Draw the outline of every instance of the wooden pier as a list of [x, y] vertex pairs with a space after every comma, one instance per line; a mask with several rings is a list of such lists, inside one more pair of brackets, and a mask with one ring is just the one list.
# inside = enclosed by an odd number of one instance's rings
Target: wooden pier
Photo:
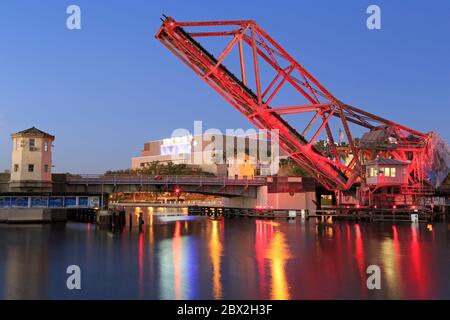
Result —
[[[340, 208], [336, 207], [319, 210], [296, 209], [288, 210], [282, 210], [267, 208], [241, 208], [209, 206], [189, 206], [187, 214], [193, 216], [207, 216], [213, 219], [218, 219], [223, 217], [236, 218], [278, 219], [298, 219], [303, 220], [316, 219], [324, 221], [331, 219], [336, 220], [380, 222], [411, 222], [426, 223], [446, 220], [448, 213], [442, 212], [433, 212], [429, 210], [385, 209], [363, 208]], [[108, 210], [80, 209], [67, 209], [67, 218], [71, 221], [90, 223], [115, 227], [122, 227], [133, 224], [131, 216], [127, 217], [125, 211]], [[178, 214], [154, 214], [157, 216], [174, 216]]]
[[441, 212], [436, 212], [421, 210], [393, 209], [355, 208], [338, 208], [318, 210], [297, 210], [299, 209], [285, 210], [248, 208], [212, 207], [196, 206], [188, 207], [188, 214], [192, 215], [207, 216], [212, 218], [231, 217], [243, 217], [265, 219], [301, 219], [305, 220], [312, 219], [322, 219], [347, 220], [376, 222], [391, 221], [406, 221], [423, 223], [437, 221], [442, 221], [446, 219], [446, 214]]
[[97, 210], [88, 208], [69, 208], [71, 209], [67, 209], [67, 220], [71, 221], [80, 222], [92, 223], [96, 222]]

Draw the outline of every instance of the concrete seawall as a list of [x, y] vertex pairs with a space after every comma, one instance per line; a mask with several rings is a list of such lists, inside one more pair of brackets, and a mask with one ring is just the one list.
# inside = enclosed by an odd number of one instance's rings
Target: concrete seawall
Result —
[[44, 208], [9, 208], [7, 209], [0, 209], [0, 223], [39, 223], [62, 222], [67, 222], [67, 209], [61, 208], [54, 209]]

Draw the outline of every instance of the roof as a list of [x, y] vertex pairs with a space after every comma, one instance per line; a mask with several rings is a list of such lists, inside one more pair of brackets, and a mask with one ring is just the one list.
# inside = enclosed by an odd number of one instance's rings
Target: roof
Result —
[[378, 158], [378, 159], [366, 161], [366, 165], [407, 165], [411, 163], [410, 161], [403, 161], [394, 159]]
[[15, 137], [15, 136], [32, 137], [46, 137], [50, 138], [54, 140], [54, 136], [47, 133], [41, 130], [40, 130], [33, 126], [33, 127], [15, 133], [10, 136]]
[[360, 140], [362, 141], [360, 142], [368, 142], [385, 143], [386, 140], [389, 136], [386, 131], [378, 129], [376, 130], [374, 130], [364, 133]]

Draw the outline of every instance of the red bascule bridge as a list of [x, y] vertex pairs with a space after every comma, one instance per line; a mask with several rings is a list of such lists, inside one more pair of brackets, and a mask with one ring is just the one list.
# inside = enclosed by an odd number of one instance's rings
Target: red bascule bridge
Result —
[[[340, 101], [330, 92], [253, 20], [193, 22], [179, 22], [170, 17], [164, 17], [162, 25], [155, 37], [258, 128], [267, 130], [276, 135], [281, 149], [328, 190], [335, 192], [339, 204], [344, 204], [343, 195], [353, 193], [358, 201], [358, 206], [384, 207], [395, 206], [398, 199], [415, 207], [423, 196], [433, 195], [437, 186], [442, 183], [449, 171], [449, 164], [442, 166], [442, 157], [440, 153], [449, 151], [438, 149], [445, 142], [435, 133], [425, 134]], [[219, 47], [217, 39], [225, 41], [225, 45]], [[209, 51], [203, 43], [210, 41]], [[436, 164], [437, 158], [441, 163]]]

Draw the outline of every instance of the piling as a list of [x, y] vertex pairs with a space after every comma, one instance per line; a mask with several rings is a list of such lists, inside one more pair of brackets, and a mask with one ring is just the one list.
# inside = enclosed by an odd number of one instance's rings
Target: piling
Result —
[[139, 212], [139, 231], [142, 232], [142, 227], [144, 223], [143, 219], [143, 215], [142, 212]]

